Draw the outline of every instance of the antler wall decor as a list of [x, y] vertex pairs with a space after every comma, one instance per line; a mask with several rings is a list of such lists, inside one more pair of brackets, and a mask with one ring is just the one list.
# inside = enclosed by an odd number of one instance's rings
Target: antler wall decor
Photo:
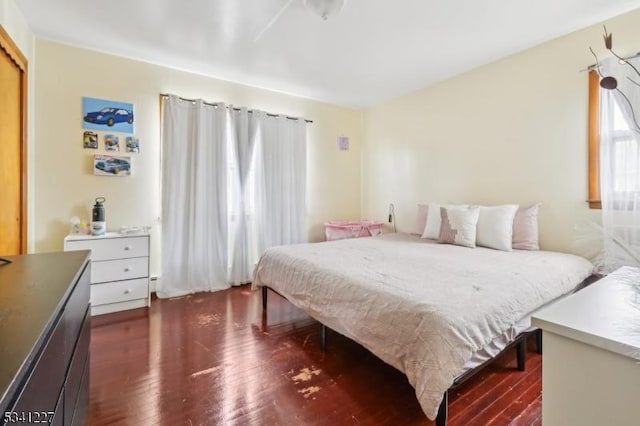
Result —
[[[633, 130], [640, 133], [640, 125], [636, 116], [634, 108], [632, 103], [625, 93], [618, 87], [618, 82], [616, 78], [612, 76], [603, 76], [600, 69], [600, 63], [596, 54], [592, 48], [589, 48], [596, 61], [595, 68], [600, 77], [600, 87], [607, 90], [615, 90], [624, 98], [630, 108], [632, 120], [635, 127]], [[627, 65], [638, 75], [638, 80], [627, 77], [629, 81], [640, 88], [640, 71], [630, 62], [629, 58], [625, 58], [616, 53], [613, 49], [613, 44], [612, 33], [609, 33], [604, 25], [604, 39], [605, 47], [612, 55], [618, 59], [621, 65]]]

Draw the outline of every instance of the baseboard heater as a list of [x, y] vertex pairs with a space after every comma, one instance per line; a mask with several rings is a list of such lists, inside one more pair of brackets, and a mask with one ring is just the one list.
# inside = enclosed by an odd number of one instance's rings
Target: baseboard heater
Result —
[[155, 293], [156, 291], [156, 289], [157, 283], [160, 277], [158, 276], [151, 276], [150, 279], [150, 285], [149, 287], [150, 293]]

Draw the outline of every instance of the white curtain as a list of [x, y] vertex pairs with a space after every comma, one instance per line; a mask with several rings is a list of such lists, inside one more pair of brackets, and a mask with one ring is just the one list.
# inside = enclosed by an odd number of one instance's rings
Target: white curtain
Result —
[[307, 242], [306, 209], [306, 123], [303, 119], [293, 120], [283, 116], [274, 117], [267, 114], [261, 122], [260, 139], [256, 151], [256, 166], [257, 186], [256, 195], [260, 202], [260, 233], [259, 248], [260, 252], [272, 246]]
[[202, 291], [212, 291], [227, 288], [228, 245], [227, 240], [228, 227], [227, 210], [227, 128], [226, 109], [223, 104], [216, 107], [204, 104], [201, 100], [193, 102], [180, 100], [177, 96], [170, 96], [164, 100], [162, 124], [162, 276], [158, 283], [157, 292], [160, 297], [172, 297]]
[[257, 261], [266, 248], [277, 245], [299, 243], [307, 241], [306, 212], [306, 122], [302, 119], [292, 119], [282, 116], [271, 116], [262, 111], [228, 107], [219, 103], [217, 108], [199, 101], [191, 102], [170, 95], [165, 101], [162, 113], [162, 275], [157, 287], [158, 297], [171, 297], [201, 291], [214, 291], [250, 282]]
[[[609, 272], [623, 265], [638, 265], [640, 261], [640, 132], [636, 124], [640, 119], [640, 87], [628, 79], [640, 83], [640, 78], [630, 66], [621, 64], [614, 57], [602, 62], [600, 71], [603, 76], [613, 76], [617, 81], [619, 90], [627, 97], [628, 101], [618, 91], [601, 89], [600, 104], [600, 177], [604, 241], [603, 272]], [[640, 70], [640, 58], [634, 58], [631, 63]], [[633, 109], [629, 107], [629, 102], [633, 105]]]
[[251, 282], [253, 270], [259, 255], [257, 238], [260, 228], [256, 212], [262, 208], [256, 197], [256, 176], [254, 172], [254, 155], [259, 136], [260, 123], [264, 120], [265, 112], [254, 110], [248, 112], [247, 108], [234, 109], [230, 106], [229, 113], [230, 132], [229, 130], [231, 175], [230, 184], [230, 222], [229, 243], [231, 263], [229, 269], [229, 282], [233, 285], [245, 284]]

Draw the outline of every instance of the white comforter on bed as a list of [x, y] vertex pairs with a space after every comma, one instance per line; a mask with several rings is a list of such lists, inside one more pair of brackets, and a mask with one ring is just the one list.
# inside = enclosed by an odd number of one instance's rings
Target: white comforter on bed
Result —
[[278, 292], [318, 321], [361, 344], [383, 360], [406, 374], [426, 415], [434, 420], [444, 392], [450, 387], [472, 354], [536, 308], [572, 290], [592, 272], [593, 266], [585, 259], [569, 254], [541, 251], [520, 251], [506, 252], [482, 248], [470, 248], [439, 244], [407, 234], [387, 234], [379, 237], [275, 247], [265, 252], [255, 270], [253, 288], [266, 285]]

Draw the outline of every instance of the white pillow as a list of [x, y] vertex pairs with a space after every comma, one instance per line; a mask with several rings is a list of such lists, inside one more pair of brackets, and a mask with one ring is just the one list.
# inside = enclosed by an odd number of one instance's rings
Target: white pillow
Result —
[[469, 247], [476, 247], [476, 231], [479, 215], [479, 207], [457, 208], [441, 207], [441, 229], [439, 235], [438, 242], [459, 245]]
[[422, 235], [426, 226], [426, 223], [428, 215], [428, 204], [418, 204], [418, 210], [416, 220], [416, 227], [413, 233], [420, 235]]
[[421, 237], [431, 239], [439, 239], [441, 224], [441, 207], [452, 208], [458, 208], [465, 209], [469, 206], [465, 205], [443, 205], [431, 203], [428, 206], [428, 212], [426, 220], [426, 224], [423, 233]]
[[480, 206], [477, 226], [476, 245], [500, 250], [507, 251], [512, 251], [512, 241], [514, 221], [514, 217], [519, 206], [517, 205], [502, 205], [500, 206]]

